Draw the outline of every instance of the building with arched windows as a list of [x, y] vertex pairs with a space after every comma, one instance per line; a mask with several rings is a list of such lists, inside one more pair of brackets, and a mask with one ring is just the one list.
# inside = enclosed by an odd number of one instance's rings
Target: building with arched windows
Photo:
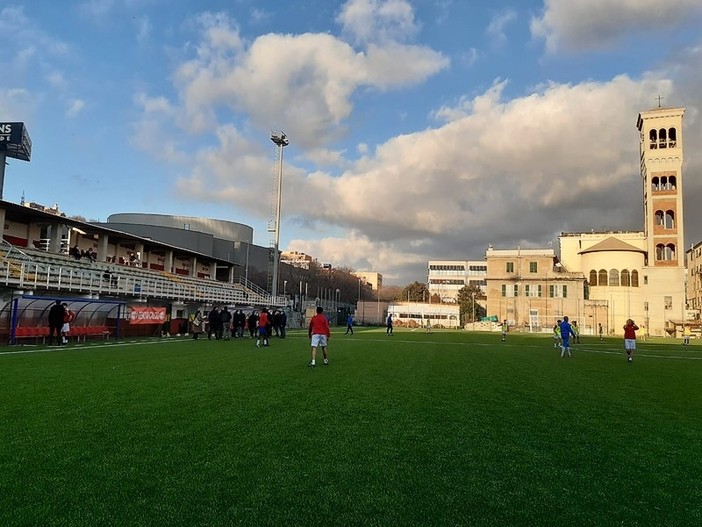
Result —
[[562, 233], [560, 237], [561, 261], [569, 271], [582, 272], [587, 279], [588, 301], [600, 301], [607, 306], [609, 332], [619, 334], [627, 318], [633, 318], [645, 334], [661, 336], [672, 332], [687, 319], [685, 286], [686, 278], [685, 255], [683, 249], [684, 226], [683, 219], [683, 156], [682, 123], [685, 108], [657, 108], [639, 114], [637, 124], [640, 135], [640, 167], [643, 186], [644, 230], [640, 232], [610, 232]]
[[676, 333], [689, 318], [686, 302], [686, 267], [683, 246], [684, 227], [683, 216], [683, 150], [682, 121], [685, 108], [658, 108], [638, 114], [637, 125], [640, 141], [640, 166], [643, 188], [644, 224], [642, 231], [621, 231], [560, 233], [560, 256], [552, 250], [488, 250], [486, 254], [488, 313], [519, 327], [539, 328], [543, 331], [564, 315], [577, 322], [582, 332], [597, 334], [601, 323], [604, 333], [621, 335], [627, 318], [634, 319], [645, 335], [662, 336]]

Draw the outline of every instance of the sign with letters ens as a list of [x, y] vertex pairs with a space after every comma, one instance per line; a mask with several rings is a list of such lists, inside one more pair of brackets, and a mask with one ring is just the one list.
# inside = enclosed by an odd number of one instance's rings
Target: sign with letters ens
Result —
[[0, 151], [8, 157], [29, 161], [31, 156], [32, 143], [29, 137], [26, 126], [20, 122], [0, 122]]

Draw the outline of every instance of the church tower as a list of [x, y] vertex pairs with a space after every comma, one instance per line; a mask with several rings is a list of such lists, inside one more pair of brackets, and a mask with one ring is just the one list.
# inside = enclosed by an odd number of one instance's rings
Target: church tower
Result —
[[644, 231], [647, 242], [647, 266], [655, 268], [684, 268], [685, 264], [683, 209], [683, 179], [682, 175], [683, 153], [682, 121], [685, 108], [657, 108], [638, 114], [637, 127], [640, 134], [640, 167], [643, 185]]

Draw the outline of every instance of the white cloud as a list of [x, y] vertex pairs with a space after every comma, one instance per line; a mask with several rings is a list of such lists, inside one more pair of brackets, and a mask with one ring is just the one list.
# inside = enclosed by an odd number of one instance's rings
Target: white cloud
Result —
[[356, 44], [399, 42], [413, 38], [419, 30], [419, 26], [415, 19], [413, 7], [407, 0], [348, 0], [342, 7], [336, 21], [342, 26], [344, 33], [350, 36]]
[[52, 88], [63, 89], [67, 86], [67, 82], [62, 72], [57, 71], [53, 71], [47, 75], [47, 81]]
[[343, 151], [337, 151], [324, 148], [317, 148], [307, 151], [305, 154], [306, 159], [312, 163], [319, 166], [339, 166], [344, 164]]
[[47, 33], [39, 28], [25, 15], [23, 7], [5, 7], [0, 10], [0, 35], [18, 48], [25, 59], [36, 56], [40, 49], [43, 55], [65, 56], [69, 53], [70, 47], [66, 42], [52, 37]]
[[[452, 120], [440, 128], [397, 137], [378, 147], [373, 158], [364, 158], [338, 178], [319, 173], [295, 180], [296, 199], [286, 207], [286, 212], [323, 225], [347, 226], [366, 240], [362, 250], [374, 267], [400, 273], [408, 266], [413, 266], [415, 274], [424, 272], [415, 259], [446, 258], [481, 258], [488, 243], [499, 242], [504, 246], [543, 246], [560, 230], [621, 229], [641, 229], [638, 165], [638, 138], [634, 125], [638, 110], [647, 107], [650, 93], [674, 91], [670, 82], [653, 77], [637, 81], [622, 75], [609, 82], [574, 85], [551, 84], [538, 93], [509, 101], [501, 100], [503, 81], [470, 102], [462, 101]], [[313, 249], [329, 261], [346, 246], [343, 260], [351, 265], [362, 256], [356, 254], [358, 239], [343, 239], [293, 244], [296, 250]], [[313, 207], [307, 196], [326, 196]], [[331, 242], [332, 252], [325, 248]]]
[[501, 46], [507, 42], [507, 37], [505, 33], [506, 27], [518, 17], [515, 10], [506, 10], [494, 16], [486, 29], [486, 33], [492, 40], [495, 45]]
[[40, 102], [34, 94], [23, 88], [13, 88], [3, 89], [0, 86], [0, 111], [3, 121], [28, 121], [37, 110]]
[[66, 116], [69, 118], [74, 118], [84, 109], [85, 105], [85, 101], [78, 99], [73, 99], [68, 102], [68, 107], [66, 111]]
[[252, 24], [259, 24], [264, 22], [270, 19], [271, 14], [264, 9], [260, 8], [255, 8], [251, 10], [250, 17]]
[[578, 50], [604, 47], [623, 36], [632, 32], [651, 31], [655, 33], [686, 23], [691, 24], [699, 21], [702, 14], [702, 2], [698, 0], [668, 0], [663, 2], [659, 0], [594, 0], [582, 1], [562, 0], [546, 0], [542, 17], [534, 18], [531, 23], [531, 31], [534, 36], [546, 39], [547, 50], [554, 52], [561, 48]]
[[[353, 96], [361, 86], [386, 90], [419, 82], [447, 65], [445, 57], [427, 48], [396, 43], [370, 44], [361, 52], [329, 34], [264, 35], [246, 43], [228, 18], [218, 14], [200, 18], [205, 27], [194, 58], [180, 65], [174, 75], [179, 98], [139, 97], [144, 119], [136, 128], [141, 146], [178, 165], [179, 173], [175, 185], [179, 193], [192, 201], [227, 204], [258, 217], [268, 217], [274, 159], [272, 148], [264, 148], [257, 136], [272, 128], [285, 130], [294, 145], [295, 157], [286, 157], [283, 202], [284, 223], [319, 232], [348, 231], [349, 235], [308, 242], [296, 239], [287, 248], [305, 251], [331, 263], [382, 270], [385, 276], [415, 276], [424, 272], [428, 258], [481, 258], [488, 243], [500, 246], [543, 246], [560, 230], [640, 229], [642, 225], [638, 168], [638, 136], [634, 126], [637, 113], [653, 105], [653, 96], [661, 92], [670, 104], [687, 105], [686, 134], [688, 151], [702, 150], [700, 124], [693, 102], [702, 84], [700, 51], [688, 50], [685, 83], [679, 66], [633, 79], [623, 74], [608, 81], [573, 84], [548, 83], [519, 98], [505, 99], [506, 80], [499, 79], [481, 94], [459, 97], [453, 105], [437, 108], [433, 115], [439, 122], [435, 128], [397, 136], [379, 145], [358, 144], [355, 162], [332, 149], [353, 109]], [[702, 182], [687, 182], [685, 191], [702, 199]], [[204, 135], [214, 134], [216, 141], [206, 148], [196, 141]], [[333, 163], [334, 170], [325, 171], [324, 163]], [[314, 172], [302, 167], [316, 163]]]
[[471, 67], [477, 62], [480, 57], [480, 52], [475, 48], [471, 48], [461, 53], [458, 57], [458, 62], [466, 67]]
[[134, 19], [134, 22], [136, 30], [136, 38], [137, 42], [142, 43], [146, 42], [150, 37], [152, 29], [152, 25], [148, 16], [142, 15]]
[[340, 266], [347, 266], [353, 269], [375, 271], [382, 270], [383, 277], [385, 282], [404, 278], [398, 270], [406, 268], [426, 267], [427, 257], [421, 252], [411, 253], [403, 246], [396, 247], [392, 242], [374, 242], [358, 231], [353, 231], [343, 238], [332, 237], [310, 240], [295, 239], [290, 241], [286, 250], [300, 251], [315, 256], [319, 261], [332, 263], [335, 267]]
[[362, 86], [389, 89], [417, 84], [448, 66], [448, 60], [439, 53], [425, 47], [391, 43], [384, 46], [370, 44], [366, 52], [357, 52], [346, 43], [330, 35], [324, 34], [281, 35], [271, 34], [260, 36], [247, 47], [227, 16], [220, 14], [209, 14], [199, 18], [203, 26], [203, 38], [197, 47], [197, 57], [181, 65], [175, 75], [186, 115], [191, 121], [190, 128], [203, 131], [214, 128], [214, 109], [223, 106], [245, 115], [259, 130], [273, 127], [285, 130], [302, 148], [317, 148], [334, 140], [341, 131], [340, 125], [352, 112], [351, 95]]
[[89, 18], [100, 19], [104, 18], [113, 8], [116, 4], [115, 0], [88, 0], [81, 3], [79, 6], [80, 11]]

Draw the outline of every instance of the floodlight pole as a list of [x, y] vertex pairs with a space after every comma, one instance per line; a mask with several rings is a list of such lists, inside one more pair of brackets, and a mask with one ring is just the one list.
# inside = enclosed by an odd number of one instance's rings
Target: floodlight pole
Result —
[[277, 145], [277, 163], [278, 167], [277, 182], [277, 192], [275, 208], [275, 219], [274, 232], [272, 277], [271, 288], [271, 295], [273, 298], [277, 297], [278, 287], [279, 259], [280, 220], [281, 216], [282, 190], [283, 166], [283, 151], [284, 147], [289, 145], [289, 141], [284, 132], [277, 132], [271, 131], [271, 140]]
[[4, 188], [5, 171], [6, 163], [6, 154], [4, 150], [0, 150], [0, 200], [3, 200]]

